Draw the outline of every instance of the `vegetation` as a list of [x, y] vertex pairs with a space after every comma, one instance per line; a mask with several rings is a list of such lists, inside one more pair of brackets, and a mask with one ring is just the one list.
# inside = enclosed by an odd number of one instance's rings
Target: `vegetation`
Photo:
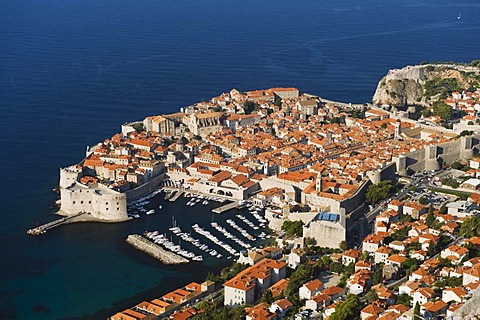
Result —
[[476, 217], [471, 217], [467, 219], [461, 224], [460, 231], [460, 236], [466, 238], [470, 238], [476, 236], [480, 236], [480, 216]]
[[376, 269], [373, 275], [373, 285], [375, 285], [381, 283], [383, 280], [383, 263], [379, 263], [376, 267]]
[[453, 78], [434, 78], [432, 79], [426, 80], [424, 87], [424, 94], [429, 100], [433, 96], [440, 94], [440, 96], [445, 96], [449, 93], [455, 91], [462, 90], [458, 83], [457, 79]]
[[303, 223], [301, 220], [293, 221], [289, 221], [287, 220], [283, 222], [281, 229], [285, 231], [285, 235], [288, 237], [301, 237], [303, 234]]
[[344, 302], [340, 303], [336, 308], [335, 312], [330, 316], [330, 320], [346, 320], [358, 318], [362, 305], [358, 296], [354, 294], [348, 294]]
[[453, 108], [445, 103], [443, 100], [438, 100], [440, 101], [435, 102], [433, 108], [433, 115], [441, 117], [444, 120], [450, 120], [452, 119], [454, 114], [453, 112]]
[[430, 208], [427, 215], [425, 222], [428, 227], [431, 227], [432, 226], [434, 221], [435, 221], [435, 217], [434, 217], [432, 208]]
[[447, 277], [439, 280], [435, 283], [435, 287], [442, 289], [443, 289], [447, 287], [457, 287], [462, 286], [462, 277]]
[[469, 63], [469, 65], [475, 67], [480, 68], [480, 60], [476, 59]]
[[448, 194], [454, 195], [461, 199], [462, 200], [467, 200], [471, 193], [459, 191], [451, 190], [449, 190], [434, 188], [429, 189], [434, 192], [438, 192]]
[[424, 196], [420, 197], [418, 201], [419, 201], [419, 204], [424, 205], [426, 205], [428, 203], [426, 198], [427, 197]]
[[208, 303], [201, 306], [204, 312], [196, 315], [191, 319], [198, 320], [225, 320], [223, 319], [238, 320], [245, 319], [246, 314], [245, 313], [243, 306], [239, 306], [231, 307], [218, 305], [217, 303]]
[[266, 290], [263, 294], [261, 300], [261, 302], [264, 302], [270, 304], [274, 302], [274, 298], [271, 290]]
[[385, 180], [376, 184], [370, 185], [367, 190], [366, 197], [367, 202], [370, 203], [376, 203], [389, 197], [395, 190], [394, 183], [390, 180]]
[[377, 300], [378, 300], [378, 293], [373, 289], [371, 289], [365, 296], [368, 303], [372, 303]]
[[249, 114], [256, 110], [256, 106], [254, 102], [248, 100], [244, 102], [243, 107], [245, 114]]
[[225, 282], [235, 276], [239, 273], [247, 268], [249, 266], [246, 264], [244, 264], [236, 262], [231, 265], [226, 267], [221, 270], [219, 275], [214, 274], [213, 272], [209, 271], [205, 279], [206, 280], [216, 282], [221, 282], [221, 283]]
[[471, 168], [467, 165], [465, 165], [457, 161], [456, 161], [452, 163], [451, 166], [452, 169], [460, 170], [465, 171], [467, 171]]
[[298, 293], [298, 289], [306, 282], [312, 279], [317, 272], [317, 268], [305, 263], [298, 266], [295, 270], [290, 276], [288, 285], [285, 291], [285, 296], [289, 299], [295, 299]]
[[132, 126], [137, 132], [141, 132], [144, 131], [144, 127], [142, 122], [137, 122], [132, 125]]
[[443, 185], [450, 186], [450, 187], [455, 189], [459, 187], [460, 185], [460, 183], [454, 178], [449, 177], [444, 179], [443, 178], [442, 183]]
[[397, 299], [397, 304], [402, 304], [408, 307], [410, 307], [411, 302], [413, 298], [410, 295], [406, 294], [400, 294]]
[[413, 315], [413, 320], [420, 320], [423, 318], [420, 315], [420, 306], [418, 302], [415, 305]]
[[474, 131], [464, 130], [459, 134], [459, 137], [467, 136], [475, 134], [474, 133]]

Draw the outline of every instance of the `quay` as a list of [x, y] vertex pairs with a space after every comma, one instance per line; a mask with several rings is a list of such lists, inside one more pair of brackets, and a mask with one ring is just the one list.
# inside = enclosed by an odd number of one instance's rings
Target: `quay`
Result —
[[174, 202], [185, 192], [183, 191], [185, 190], [181, 189], [177, 191], [173, 197], [169, 199], [169, 201]]
[[35, 236], [44, 234], [49, 230], [56, 227], [69, 222], [69, 220], [71, 220], [85, 214], [87, 214], [83, 212], [77, 214], [61, 218], [47, 223], [36, 227], [37, 228], [30, 229], [25, 232], [29, 235], [33, 235]]
[[217, 208], [213, 209], [212, 208], [212, 212], [217, 213], [219, 214], [232, 209], [237, 208], [239, 207], [239, 203], [236, 201], [235, 201]]
[[161, 262], [166, 265], [173, 265], [184, 264], [189, 262], [189, 260], [178, 255], [172, 252], [165, 250], [160, 246], [137, 234], [132, 234], [127, 237], [126, 242], [138, 250], [142, 251], [155, 258]]

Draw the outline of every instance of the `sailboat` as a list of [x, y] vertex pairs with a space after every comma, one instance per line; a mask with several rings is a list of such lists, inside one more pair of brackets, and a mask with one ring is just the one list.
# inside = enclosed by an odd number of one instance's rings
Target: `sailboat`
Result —
[[459, 13], [457, 17], [457, 20], [460, 20], [461, 18], [461, 11], [459, 11]]

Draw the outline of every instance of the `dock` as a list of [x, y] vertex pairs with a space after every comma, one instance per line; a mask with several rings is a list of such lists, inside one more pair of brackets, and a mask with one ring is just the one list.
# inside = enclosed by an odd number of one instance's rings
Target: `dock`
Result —
[[180, 190], [178, 190], [173, 197], [169, 199], [169, 201], [174, 202], [184, 193], [184, 190], [182, 189]]
[[212, 212], [220, 214], [224, 212], [232, 209], [240, 207], [237, 201], [235, 201], [217, 208], [213, 209], [212, 208]]
[[138, 250], [142, 251], [155, 258], [161, 262], [166, 265], [173, 265], [184, 264], [189, 262], [189, 260], [174, 253], [164, 249], [160, 246], [141, 236], [136, 234], [132, 234], [127, 237], [126, 242]]
[[63, 224], [68, 223], [68, 221], [74, 218], [76, 218], [82, 215], [87, 214], [83, 212], [81, 213], [77, 213], [77, 214], [61, 218], [47, 223], [28, 230], [27, 231], [26, 233], [30, 235], [40, 235], [44, 234], [49, 230], [53, 228], [57, 227]]

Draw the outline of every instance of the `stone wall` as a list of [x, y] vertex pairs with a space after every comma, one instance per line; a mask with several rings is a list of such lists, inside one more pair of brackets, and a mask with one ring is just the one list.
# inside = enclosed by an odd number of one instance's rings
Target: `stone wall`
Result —
[[134, 189], [127, 191], [126, 194], [128, 201], [131, 201], [140, 198], [153, 192], [165, 178], [165, 174], [161, 172], [161, 174], [157, 176], [151, 180]]
[[303, 238], [309, 237], [315, 239], [316, 245], [322, 247], [339, 248], [340, 242], [346, 241], [346, 221], [344, 215], [340, 215], [339, 221], [335, 222], [319, 220], [315, 220], [311, 222], [303, 228]]
[[397, 172], [401, 175], [407, 175], [416, 172], [426, 170], [435, 170], [441, 168], [443, 164], [450, 164], [455, 161], [468, 159], [478, 153], [478, 149], [480, 142], [480, 136], [478, 135], [463, 137], [454, 141], [444, 143], [427, 147], [421, 150], [411, 152], [395, 159]]

